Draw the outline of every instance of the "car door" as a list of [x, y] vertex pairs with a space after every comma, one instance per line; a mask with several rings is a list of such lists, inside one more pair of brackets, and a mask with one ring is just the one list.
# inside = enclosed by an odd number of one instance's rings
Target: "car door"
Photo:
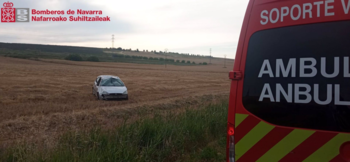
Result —
[[101, 79], [100, 77], [97, 77], [96, 81], [95, 79], [93, 86], [95, 96], [96, 95], [98, 91], [98, 84]]

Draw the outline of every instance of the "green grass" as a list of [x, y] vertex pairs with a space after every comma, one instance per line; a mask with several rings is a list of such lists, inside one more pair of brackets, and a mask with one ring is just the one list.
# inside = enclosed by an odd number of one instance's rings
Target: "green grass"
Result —
[[176, 115], [170, 112], [156, 114], [152, 117], [145, 116], [130, 124], [123, 124], [119, 127], [108, 131], [97, 128], [87, 132], [74, 132], [67, 133], [59, 139], [58, 144], [53, 148], [40, 151], [31, 145], [20, 145], [9, 149], [0, 151], [0, 161], [55, 161], [60, 162], [79, 161], [83, 162], [112, 161], [124, 162], [133, 161], [223, 161], [225, 157], [227, 112], [228, 102], [223, 100], [220, 104], [210, 105], [195, 110], [189, 108], [185, 111]]

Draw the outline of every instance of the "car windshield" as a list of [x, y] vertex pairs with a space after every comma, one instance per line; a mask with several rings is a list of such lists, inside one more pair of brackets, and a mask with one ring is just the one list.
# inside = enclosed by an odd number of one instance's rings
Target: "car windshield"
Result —
[[114, 78], [109, 78], [101, 80], [101, 84], [99, 85], [104, 86], [124, 86], [124, 84], [120, 79]]

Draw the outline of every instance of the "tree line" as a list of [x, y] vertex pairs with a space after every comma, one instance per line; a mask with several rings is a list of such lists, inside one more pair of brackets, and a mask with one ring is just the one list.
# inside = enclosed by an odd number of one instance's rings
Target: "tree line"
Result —
[[[119, 54], [113, 54], [112, 56], [116, 58], [127, 58], [131, 59], [148, 60], [153, 60], [167, 62], [171, 62], [187, 64], [196, 64], [193, 60], [192, 62], [190, 61], [183, 60], [179, 60], [164, 58], [151, 57], [139, 56], [135, 56]], [[205, 62], [201, 63], [198, 64], [208, 65], [207, 64], [206, 62]]]
[[142, 51], [137, 48], [136, 50], [132, 50], [131, 48], [127, 49], [124, 49], [120, 47], [116, 48], [106, 48], [106, 50], [111, 50], [111, 51], [115, 50], [119, 51], [123, 51], [140, 52], [144, 52], [158, 54], [176, 55], [185, 56], [200, 57], [213, 58], [212, 56], [208, 56], [197, 54], [184, 53], [172, 52], [168, 52], [152, 50], [142, 50]]

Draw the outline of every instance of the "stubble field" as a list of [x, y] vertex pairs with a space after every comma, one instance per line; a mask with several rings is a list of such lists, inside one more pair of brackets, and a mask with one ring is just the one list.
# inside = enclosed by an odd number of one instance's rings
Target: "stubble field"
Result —
[[[183, 103], [188, 105], [211, 101], [212, 96], [228, 95], [229, 91], [230, 82], [228, 78], [228, 71], [233, 67], [233, 61], [226, 63], [227, 68], [223, 68], [221, 62], [215, 62], [211, 65], [203, 66], [174, 66], [168, 65], [166, 69], [163, 65], [145, 65], [141, 64], [76, 62], [61, 60], [29, 60], [0, 57], [0, 141], [2, 148], [16, 141], [26, 140], [37, 142], [45, 140], [50, 141], [57, 137], [57, 135], [67, 130], [78, 130], [92, 127], [93, 125], [97, 125], [108, 128], [113, 127], [120, 121], [123, 120], [123, 116], [144, 108], [157, 107], [164, 109], [171, 108]], [[92, 85], [97, 76], [103, 74], [107, 74], [119, 76], [128, 87], [129, 101], [97, 101], [91, 92]]]

